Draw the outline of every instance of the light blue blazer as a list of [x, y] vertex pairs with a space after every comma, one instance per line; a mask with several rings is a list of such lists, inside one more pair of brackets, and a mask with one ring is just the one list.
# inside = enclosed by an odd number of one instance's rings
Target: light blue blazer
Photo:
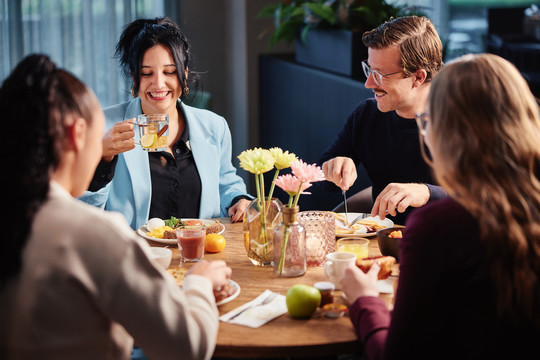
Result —
[[[202, 188], [199, 218], [226, 217], [232, 201], [236, 196], [247, 195], [245, 183], [236, 173], [236, 169], [231, 163], [231, 135], [227, 123], [224, 118], [210, 111], [194, 108], [181, 103], [189, 129], [189, 139], [195, 163], [201, 180]], [[132, 228], [137, 229], [148, 221], [151, 198], [151, 180], [148, 154], [139, 146], [132, 150], [118, 155], [118, 159], [113, 180], [97, 192], [87, 192], [81, 197], [83, 201], [106, 210], [116, 211], [123, 214]], [[128, 102], [112, 106], [104, 109], [107, 129], [111, 128], [114, 123], [133, 118], [142, 113], [140, 99], [136, 98]], [[135, 140], [139, 140], [139, 134], [136, 130]]]

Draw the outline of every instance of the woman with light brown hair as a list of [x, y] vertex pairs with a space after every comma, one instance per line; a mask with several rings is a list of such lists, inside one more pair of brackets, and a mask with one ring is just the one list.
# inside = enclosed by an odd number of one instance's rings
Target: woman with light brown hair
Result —
[[345, 293], [351, 302], [351, 318], [370, 358], [517, 358], [533, 352], [540, 337], [540, 237], [540, 114], [538, 104], [518, 70], [509, 62], [495, 55], [484, 54], [465, 56], [446, 66], [433, 81], [426, 112], [418, 116], [420, 131], [430, 151], [435, 176], [450, 196], [414, 212], [409, 218], [401, 247], [399, 284], [392, 316], [379, 298], [376, 284], [378, 265], [366, 274], [353, 267], [348, 269], [342, 280]]

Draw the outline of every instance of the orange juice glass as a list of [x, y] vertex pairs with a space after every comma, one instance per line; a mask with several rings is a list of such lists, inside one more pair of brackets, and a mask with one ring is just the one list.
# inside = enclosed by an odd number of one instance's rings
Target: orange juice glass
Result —
[[361, 259], [369, 257], [369, 246], [370, 240], [363, 238], [342, 238], [336, 242], [336, 252], [347, 252], [355, 254], [357, 257], [357, 259]]

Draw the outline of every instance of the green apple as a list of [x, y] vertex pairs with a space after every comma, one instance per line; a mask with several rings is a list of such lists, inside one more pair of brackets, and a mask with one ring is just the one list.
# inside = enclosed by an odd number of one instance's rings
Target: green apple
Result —
[[287, 292], [286, 297], [286, 303], [289, 314], [295, 318], [309, 318], [316, 310], [320, 304], [321, 298], [320, 291], [317, 289], [311, 286], [300, 284], [292, 286]]

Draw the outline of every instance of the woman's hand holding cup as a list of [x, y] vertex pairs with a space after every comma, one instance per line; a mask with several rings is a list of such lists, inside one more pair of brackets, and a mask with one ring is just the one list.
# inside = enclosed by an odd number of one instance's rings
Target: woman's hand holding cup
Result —
[[125, 121], [115, 123], [105, 134], [103, 138], [103, 153], [102, 157], [106, 162], [111, 162], [116, 155], [131, 150], [135, 148], [135, 142], [134, 138], [135, 134], [134, 129], [134, 125], [135, 119], [133, 118]]

